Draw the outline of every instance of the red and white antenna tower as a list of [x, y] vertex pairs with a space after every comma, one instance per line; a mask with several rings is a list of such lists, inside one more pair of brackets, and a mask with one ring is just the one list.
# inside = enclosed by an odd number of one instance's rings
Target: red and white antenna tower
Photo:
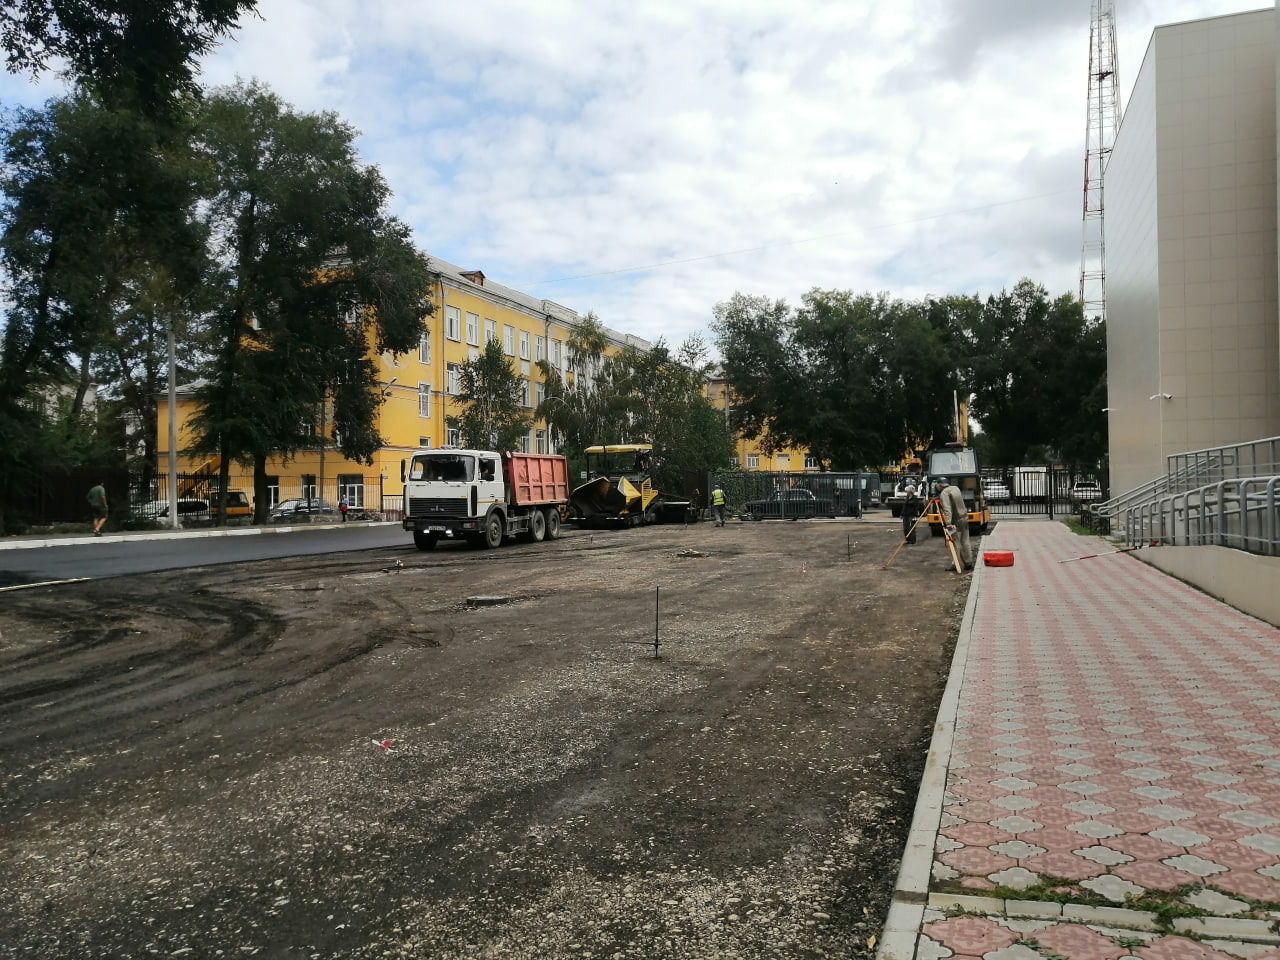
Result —
[[1114, 0], [1092, 0], [1090, 33], [1083, 206], [1083, 231], [1079, 298], [1083, 303], [1086, 318], [1105, 317], [1104, 170], [1112, 148], [1120, 121], [1120, 107]]

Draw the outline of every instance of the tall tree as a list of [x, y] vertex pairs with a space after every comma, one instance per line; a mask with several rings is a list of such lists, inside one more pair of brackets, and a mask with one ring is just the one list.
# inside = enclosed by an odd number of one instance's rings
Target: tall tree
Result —
[[[191, 172], [180, 150], [158, 150], [154, 122], [132, 111], [109, 109], [87, 95], [77, 96], [13, 114], [3, 134], [3, 206], [0, 210], [0, 264], [8, 281], [9, 305], [0, 346], [0, 417], [12, 437], [27, 435], [33, 413], [52, 382], [75, 382], [71, 416], [79, 419], [91, 380], [92, 363], [117, 325], [117, 317], [132, 297], [135, 278], [161, 272], [170, 288], [192, 281], [200, 261], [200, 237], [185, 215], [192, 203]], [[14, 482], [32, 458], [18, 457], [18, 442], [0, 448], [0, 475]]]
[[477, 357], [461, 365], [460, 372], [460, 390], [457, 400], [463, 409], [450, 420], [450, 426], [458, 429], [464, 446], [480, 449], [506, 451], [516, 450], [532, 424], [532, 417], [523, 406], [525, 383], [508, 361], [500, 342], [490, 339]]
[[[373, 423], [381, 399], [371, 352], [406, 352], [417, 343], [430, 311], [428, 265], [412, 246], [408, 228], [384, 210], [390, 191], [377, 168], [360, 163], [354, 145], [356, 131], [331, 113], [299, 114], [262, 85], [242, 83], [207, 97], [199, 112], [196, 146], [208, 169], [202, 213], [210, 240], [211, 280], [217, 305], [208, 317], [214, 348], [206, 386], [199, 391], [195, 449], [219, 457], [219, 489], [226, 489], [232, 458], [253, 465], [259, 521], [268, 504], [266, 462], [273, 453], [287, 458], [308, 447], [329, 444], [329, 426], [336, 427], [339, 451], [351, 459], [369, 462], [381, 442]], [[318, 436], [308, 424], [325, 423]]]
[[962, 359], [954, 348], [946, 313], [927, 310], [923, 306], [878, 295], [814, 289], [805, 295], [800, 308], [792, 312], [784, 302], [738, 295], [716, 306], [713, 327], [733, 396], [732, 425], [746, 437], [761, 440], [764, 450], [798, 447], [839, 470], [895, 461], [924, 438], [937, 435], [946, 423]]
[[6, 0], [0, 7], [0, 42], [5, 50], [8, 71], [38, 74], [55, 62], [65, 63], [68, 72], [114, 107], [128, 106], [153, 115], [173, 109], [182, 95], [196, 93], [197, 60], [235, 27], [242, 14], [255, 10], [257, 0]]
[[981, 423], [996, 457], [1005, 464], [1022, 464], [1029, 449], [1042, 445], [1080, 465], [1095, 463], [1105, 452], [1105, 333], [1099, 323], [1086, 322], [1080, 302], [1068, 294], [1051, 299], [1043, 287], [1025, 278], [1011, 290], [988, 297], [974, 323], [972, 359], [974, 397], [972, 411]]

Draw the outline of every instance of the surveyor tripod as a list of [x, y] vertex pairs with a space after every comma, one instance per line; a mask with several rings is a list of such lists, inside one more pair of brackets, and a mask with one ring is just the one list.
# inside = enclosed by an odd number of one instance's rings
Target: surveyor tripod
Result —
[[[936, 507], [939, 515], [944, 517], [940, 498], [935, 496], [928, 499], [924, 504], [922, 511], [881, 569], [887, 570], [901, 550], [910, 540], [920, 523], [930, 515], [932, 508]], [[963, 573], [963, 565], [953, 538], [944, 525], [943, 531], [951, 557], [957, 573]]]

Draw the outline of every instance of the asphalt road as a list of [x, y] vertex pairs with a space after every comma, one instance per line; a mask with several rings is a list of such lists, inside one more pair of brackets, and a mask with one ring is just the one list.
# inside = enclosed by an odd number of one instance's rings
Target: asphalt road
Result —
[[141, 539], [134, 537], [108, 537], [85, 543], [66, 543], [45, 547], [21, 549], [0, 549], [0, 588], [76, 579], [100, 579], [150, 572], [278, 558], [383, 548], [393, 552], [415, 551], [411, 536], [396, 524], [341, 529], [299, 530], [288, 533], [267, 533], [254, 535]]

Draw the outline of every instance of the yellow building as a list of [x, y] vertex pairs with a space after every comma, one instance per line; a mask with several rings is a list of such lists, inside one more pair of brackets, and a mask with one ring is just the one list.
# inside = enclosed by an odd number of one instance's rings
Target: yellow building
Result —
[[[805, 451], [794, 447], [788, 447], [771, 454], [764, 451], [764, 436], [749, 440], [735, 435], [733, 469], [752, 471], [802, 472], [818, 472], [820, 468], [819, 462]], [[713, 407], [724, 412], [727, 425], [732, 402], [732, 392], [726, 379], [714, 377], [707, 382], [706, 394]]]
[[[543, 400], [543, 380], [536, 361], [545, 359], [564, 376], [568, 366], [567, 339], [581, 318], [573, 309], [491, 282], [480, 270], [467, 270], [428, 256], [433, 278], [433, 311], [417, 350], [399, 355], [384, 353], [377, 359], [384, 398], [375, 427], [386, 442], [369, 466], [344, 459], [333, 446], [301, 453], [287, 462], [275, 457], [268, 462], [271, 504], [309, 494], [336, 503], [344, 496], [356, 508], [383, 509], [383, 499], [401, 496], [400, 462], [419, 448], [458, 444], [458, 438], [446, 420], [456, 414], [461, 364], [476, 358], [487, 339], [498, 340], [524, 382], [523, 404], [531, 412]], [[216, 465], [203, 457], [182, 456], [192, 439], [186, 424], [194, 411], [193, 393], [198, 383], [178, 389], [178, 474], [193, 474], [204, 468], [216, 474]], [[535, 422], [520, 446], [525, 452], [556, 453], [544, 422]], [[158, 402], [159, 465], [162, 476], [167, 472], [168, 420], [166, 399]], [[647, 351], [649, 342], [605, 328], [611, 354], [629, 345]], [[230, 486], [253, 494], [252, 470], [232, 463]], [[318, 432], [331, 438], [331, 429], [317, 424]]]

